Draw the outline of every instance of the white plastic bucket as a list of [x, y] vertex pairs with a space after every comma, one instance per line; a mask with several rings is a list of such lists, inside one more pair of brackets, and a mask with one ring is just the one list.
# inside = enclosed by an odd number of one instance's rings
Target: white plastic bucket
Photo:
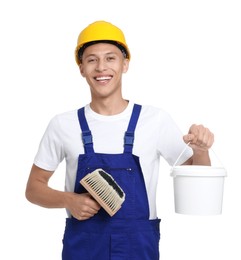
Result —
[[181, 166], [176, 166], [172, 167], [171, 172], [171, 176], [173, 177], [174, 193], [175, 213], [194, 215], [217, 215], [222, 213], [223, 196], [224, 182], [224, 178], [227, 174], [225, 168], [221, 167], [206, 166], [192, 165], [185, 165]]

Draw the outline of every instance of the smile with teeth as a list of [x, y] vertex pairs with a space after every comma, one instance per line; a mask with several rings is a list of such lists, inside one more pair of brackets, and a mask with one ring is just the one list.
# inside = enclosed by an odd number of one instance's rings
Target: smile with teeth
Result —
[[111, 79], [113, 77], [111, 76], [98, 76], [100, 77], [95, 77], [95, 80], [100, 81], [107, 81]]

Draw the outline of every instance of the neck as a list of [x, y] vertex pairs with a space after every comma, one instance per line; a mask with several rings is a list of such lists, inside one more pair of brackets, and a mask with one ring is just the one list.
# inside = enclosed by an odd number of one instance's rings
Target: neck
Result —
[[93, 100], [91, 101], [90, 106], [92, 110], [99, 114], [104, 115], [115, 115], [120, 113], [124, 111], [128, 104], [128, 101], [122, 98], [118, 99], [120, 100], [112, 100], [114, 99], [108, 100], [103, 100], [96, 102]]

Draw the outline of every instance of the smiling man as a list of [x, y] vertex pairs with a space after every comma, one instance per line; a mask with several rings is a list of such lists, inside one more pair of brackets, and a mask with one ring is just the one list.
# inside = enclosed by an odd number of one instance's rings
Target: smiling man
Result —
[[[48, 208], [65, 208], [67, 212], [66, 225], [63, 240], [62, 260], [88, 260], [92, 259], [109, 260], [133, 259], [140, 260], [159, 260], [159, 241], [160, 237], [159, 226], [160, 221], [156, 212], [156, 193], [158, 178], [160, 171], [159, 166], [161, 156], [172, 166], [188, 142], [188, 147], [178, 163], [183, 164], [210, 165], [209, 150], [214, 140], [213, 134], [205, 126], [193, 124], [186, 135], [183, 135], [169, 114], [161, 109], [146, 105], [140, 105], [122, 97], [122, 75], [127, 72], [131, 56], [123, 33], [117, 26], [105, 21], [96, 21], [85, 28], [79, 35], [75, 52], [75, 58], [80, 70], [81, 75], [85, 78], [90, 88], [91, 96], [90, 102], [82, 108], [57, 115], [51, 120], [43, 136], [31, 170], [26, 189], [26, 198], [33, 203]], [[110, 217], [107, 213], [80, 184], [80, 180], [89, 173], [100, 168], [110, 174], [123, 190], [125, 194], [125, 200], [121, 208], [114, 216]], [[64, 159], [66, 163], [65, 190], [62, 191], [49, 187], [49, 181], [59, 165]]]

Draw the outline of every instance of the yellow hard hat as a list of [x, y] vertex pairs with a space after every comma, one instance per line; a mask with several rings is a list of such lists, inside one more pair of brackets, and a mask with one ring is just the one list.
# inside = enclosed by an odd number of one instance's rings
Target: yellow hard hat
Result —
[[124, 34], [123, 33], [119, 28], [112, 24], [108, 22], [104, 21], [97, 21], [89, 25], [79, 34], [77, 42], [77, 46], [75, 50], [75, 59], [78, 65], [80, 64], [80, 56], [81, 51], [83, 53], [84, 46], [89, 45], [100, 42], [109, 42], [114, 44], [121, 49], [124, 54], [125, 54], [127, 59], [130, 59], [130, 52], [126, 43]]

